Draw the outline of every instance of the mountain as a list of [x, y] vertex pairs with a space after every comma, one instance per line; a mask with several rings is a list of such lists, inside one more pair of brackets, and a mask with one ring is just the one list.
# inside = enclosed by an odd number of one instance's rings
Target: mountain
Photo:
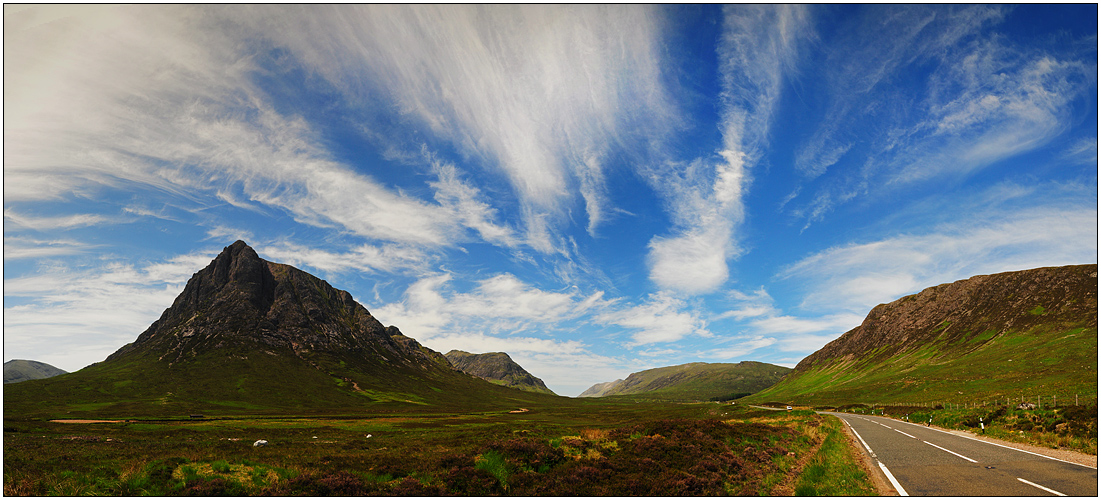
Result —
[[512, 360], [507, 353], [498, 352], [474, 354], [458, 350], [452, 350], [444, 355], [454, 367], [463, 372], [503, 386], [529, 391], [554, 394], [551, 390], [547, 388], [542, 380], [534, 376]]
[[3, 384], [6, 384], [32, 380], [48, 378], [67, 373], [69, 373], [65, 371], [48, 364], [36, 361], [28, 360], [11, 360], [3, 364], [4, 372]]
[[605, 395], [609, 390], [622, 383], [623, 379], [618, 379], [611, 382], [598, 383], [581, 393], [578, 397], [600, 397]]
[[757, 392], [774, 384], [792, 370], [786, 367], [751, 361], [745, 361], [738, 363], [693, 363], [652, 369], [630, 374], [625, 380], [595, 385], [583, 393], [582, 397], [625, 395], [644, 395], [650, 399], [673, 401], [703, 401], [715, 398], [725, 398]]
[[929, 288], [872, 309], [863, 323], [802, 360], [782, 382], [750, 399], [810, 403], [993, 401], [1002, 398], [1097, 395], [1097, 264], [1034, 269], [979, 276]]
[[5, 389], [5, 414], [56, 411], [125, 415], [209, 413], [266, 413], [355, 411], [392, 406], [489, 406], [505, 408], [531, 402], [517, 403], [517, 393], [456, 371], [443, 355], [424, 347], [392, 326], [385, 327], [347, 292], [336, 289], [324, 281], [292, 266], [262, 260], [250, 246], [239, 240], [223, 250], [207, 267], [194, 274], [172, 305], [135, 340], [100, 362], [68, 375], [20, 384]]

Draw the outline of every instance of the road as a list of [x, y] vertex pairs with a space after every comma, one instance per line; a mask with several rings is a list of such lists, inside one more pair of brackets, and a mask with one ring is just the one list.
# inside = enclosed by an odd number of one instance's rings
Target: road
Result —
[[848, 424], [858, 437], [865, 449], [900, 494], [930, 496], [1098, 496], [1098, 477], [1096, 469], [919, 425], [881, 417], [840, 413], [827, 413], [838, 417]]

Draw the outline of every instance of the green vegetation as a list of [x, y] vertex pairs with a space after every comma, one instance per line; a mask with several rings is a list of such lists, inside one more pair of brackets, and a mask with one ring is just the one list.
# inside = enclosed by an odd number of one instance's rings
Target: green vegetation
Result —
[[832, 418], [824, 420], [822, 427], [826, 436], [818, 452], [804, 468], [797, 481], [794, 492], [795, 496], [870, 496], [876, 493], [869, 483], [867, 475], [857, 463], [853, 455], [853, 451], [847, 443], [842, 428], [842, 423], [837, 419]]
[[774, 384], [792, 369], [765, 363], [747, 361], [739, 363], [691, 363], [674, 366], [657, 368], [631, 374], [627, 379], [607, 390], [601, 397], [622, 397], [633, 400], [684, 402], [713, 401], [739, 394], [751, 394]]
[[847, 405], [836, 409], [853, 413], [876, 414], [951, 429], [964, 430], [1008, 441], [1037, 445], [1057, 449], [1068, 449], [1096, 455], [1098, 436], [1097, 416], [1098, 408], [1095, 401], [1088, 405], [1046, 406], [1028, 409], [1019, 409], [1014, 405], [993, 405], [973, 407], [956, 407], [939, 405], [931, 408], [907, 406], [883, 406]]
[[[429, 412], [419, 405], [405, 411], [341, 416], [183, 418], [111, 423], [63, 423], [34, 419], [4, 419], [4, 491], [6, 495], [343, 495], [556, 495], [758, 495], [791, 494], [806, 463], [830, 448], [830, 419], [808, 412], [759, 412], [729, 405], [645, 403], [558, 399], [562, 404], [534, 407], [521, 414], [504, 411]], [[866, 478], [862, 489], [818, 491], [859, 492], [868, 489]], [[268, 440], [268, 446], [253, 447], [256, 439]]]
[[897, 354], [881, 362], [872, 362], [873, 352], [866, 357], [838, 362], [796, 373], [770, 388], [746, 398], [749, 402], [782, 401], [803, 405], [884, 404], [980, 404], [1003, 400], [1034, 400], [1038, 395], [1050, 402], [1052, 396], [1062, 402], [1073, 401], [1076, 395], [1095, 401], [1097, 392], [1097, 328], [1048, 329], [1037, 327], [1025, 332], [980, 332], [968, 340], [955, 343], [933, 342]]

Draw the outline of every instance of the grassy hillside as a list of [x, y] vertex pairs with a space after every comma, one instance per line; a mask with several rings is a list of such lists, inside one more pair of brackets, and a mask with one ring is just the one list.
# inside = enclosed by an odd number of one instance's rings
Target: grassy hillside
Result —
[[4, 378], [3, 383], [7, 384], [52, 377], [67, 373], [66, 371], [45, 363], [29, 360], [12, 360], [4, 363]]
[[1073, 402], [1076, 394], [1083, 401], [1097, 401], [1097, 327], [1049, 331], [1040, 329], [1002, 334], [979, 346], [981, 338], [971, 341], [975, 348], [960, 356], [944, 342], [937, 342], [893, 356], [885, 361], [869, 362], [874, 354], [796, 373], [772, 387], [750, 397], [750, 401], [781, 401], [805, 404], [886, 403], [942, 403], [963, 404], [998, 400], [1035, 401], [1037, 396], [1048, 402], [1055, 396], [1057, 402]]
[[444, 367], [429, 369], [398, 363], [356, 363], [352, 358], [336, 359], [319, 352], [304, 358], [271, 349], [272, 354], [243, 346], [229, 351], [225, 349], [197, 355], [188, 361], [170, 365], [150, 356], [135, 356], [109, 363], [99, 363], [70, 374], [5, 386], [4, 417], [92, 417], [96, 418], [205, 415], [261, 414], [333, 414], [364, 411], [397, 411], [412, 407], [431, 409], [512, 409], [553, 397], [502, 387]]
[[777, 385], [750, 397], [749, 401], [773, 401], [831, 405], [853, 403], [876, 404], [970, 404], [1037, 400], [1056, 403], [1097, 401], [1097, 265], [1045, 268], [983, 276], [930, 288], [873, 309], [864, 323], [800, 362], [794, 371]]
[[607, 390], [602, 397], [623, 396], [643, 397], [650, 400], [669, 401], [706, 401], [721, 398], [729, 398], [759, 391], [774, 384], [790, 370], [789, 368], [758, 362], [747, 361], [738, 363], [692, 363], [674, 366], [657, 368], [632, 374], [621, 383]]

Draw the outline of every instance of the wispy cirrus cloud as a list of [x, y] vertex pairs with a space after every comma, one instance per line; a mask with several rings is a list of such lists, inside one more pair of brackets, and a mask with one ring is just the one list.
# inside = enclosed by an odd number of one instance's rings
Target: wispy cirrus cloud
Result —
[[[314, 126], [300, 116], [279, 112], [255, 79], [259, 71], [253, 51], [260, 51], [227, 23], [212, 23], [208, 8], [184, 6], [163, 8], [78, 6], [8, 7], [5, 67], [11, 77], [5, 80], [5, 134], [5, 203], [78, 198], [104, 199], [103, 191], [141, 192], [148, 198], [165, 197], [207, 207], [225, 202], [254, 211], [263, 206], [289, 213], [301, 224], [344, 229], [367, 239], [436, 248], [464, 239], [466, 224], [493, 244], [513, 244], [508, 229], [494, 223], [454, 172], [438, 165], [437, 202], [423, 200], [399, 191], [334, 159]], [[54, 220], [55, 225], [106, 222], [102, 215]]]
[[[849, 22], [864, 29], [843, 30], [821, 63], [827, 84], [826, 110], [818, 128], [797, 148], [795, 167], [803, 176], [791, 198], [806, 196], [801, 203], [785, 200], [792, 214], [812, 225], [843, 204], [859, 197], [879, 196], [935, 181], [958, 182], [1005, 159], [1045, 146], [1071, 127], [1073, 103], [1096, 85], [1095, 55], [1016, 45], [995, 31], [1008, 12], [1006, 6], [862, 6]], [[915, 69], [931, 61], [939, 61], [924, 79], [915, 79]], [[804, 184], [814, 182], [815, 189], [802, 189]]]
[[592, 234], [610, 212], [605, 183], [605, 157], [615, 150], [664, 133], [664, 124], [676, 118], [661, 79], [659, 34], [663, 28], [654, 9], [611, 6], [417, 6], [360, 6], [352, 8], [266, 9], [297, 29], [268, 29], [274, 21], [255, 21], [254, 10], [243, 20], [279, 46], [287, 47], [309, 69], [317, 72], [357, 104], [366, 95], [383, 95], [405, 116], [506, 178], [518, 203], [528, 245], [542, 253], [552, 253], [560, 244], [554, 236], [570, 205], [583, 202]]
[[[812, 310], [835, 311], [863, 314], [877, 304], [889, 302], [927, 287], [975, 275], [1026, 269], [1044, 266], [1088, 263], [1096, 260], [1097, 214], [1096, 209], [1071, 206], [1048, 205], [1015, 209], [997, 208], [948, 223], [942, 223], [927, 231], [892, 236], [869, 242], [848, 244], [821, 251], [788, 266], [777, 275], [782, 279], [796, 279], [804, 283], [807, 291], [801, 306]], [[1095, 244], [1067, 245], [1067, 241], [1090, 242]]]
[[649, 245], [650, 279], [663, 289], [692, 294], [711, 292], [725, 282], [729, 275], [727, 260], [739, 254], [736, 231], [745, 218], [744, 196], [751, 179], [750, 171], [767, 144], [770, 126], [785, 75], [793, 71], [801, 42], [809, 37], [809, 15], [805, 6], [742, 5], [725, 7], [722, 39], [718, 49], [722, 82], [721, 117], [722, 149], [717, 152], [717, 158], [703, 158], [690, 162], [671, 162], [649, 175], [654, 187], [664, 198], [675, 225], [673, 235], [653, 237]]

